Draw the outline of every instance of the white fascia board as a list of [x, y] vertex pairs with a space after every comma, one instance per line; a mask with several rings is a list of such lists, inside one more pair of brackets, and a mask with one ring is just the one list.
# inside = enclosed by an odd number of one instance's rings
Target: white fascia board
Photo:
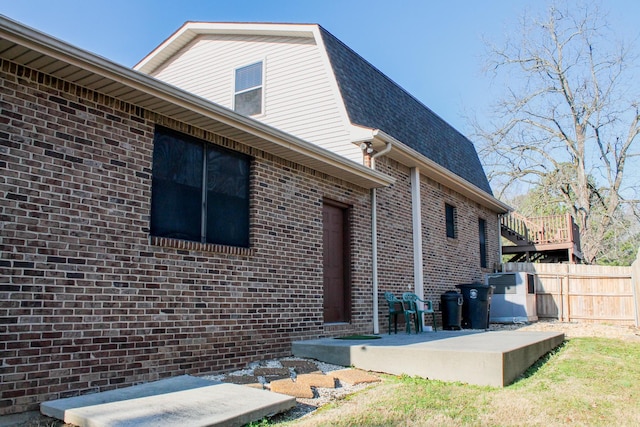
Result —
[[134, 70], [150, 74], [162, 63], [171, 56], [182, 48], [197, 36], [188, 28], [188, 24], [185, 24], [176, 31], [168, 38], [141, 60], [133, 67]]
[[506, 213], [513, 210], [512, 208], [470, 182], [464, 179], [393, 137], [380, 130], [374, 130], [375, 136], [373, 146], [376, 150], [382, 149], [387, 143], [391, 143], [393, 148], [388, 157], [392, 158], [409, 167], [415, 167], [419, 169], [422, 174], [456, 191], [481, 205], [491, 209], [500, 214]]
[[314, 37], [313, 28], [318, 26], [314, 24], [280, 24], [258, 23], [230, 23], [198, 22], [188, 21], [133, 67], [135, 70], [151, 74], [169, 58], [197, 37], [201, 35], [221, 34], [286, 36], [310, 38]]
[[358, 125], [353, 124], [349, 127], [350, 133], [350, 138], [351, 142], [355, 144], [359, 144], [363, 142], [373, 142], [375, 135], [375, 129], [370, 128]]
[[[321, 33], [319, 25], [313, 25], [313, 32], [316, 44], [320, 50], [325, 71], [329, 77], [331, 82], [331, 89], [338, 108], [342, 123], [351, 135], [353, 131], [354, 127], [349, 117], [346, 106], [338, 85], [335, 74], [328, 55]], [[358, 140], [352, 137], [350, 142], [354, 142]]]

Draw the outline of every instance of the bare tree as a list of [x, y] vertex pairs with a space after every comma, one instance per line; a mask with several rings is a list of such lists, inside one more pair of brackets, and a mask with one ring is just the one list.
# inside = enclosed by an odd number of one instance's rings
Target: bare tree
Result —
[[551, 6], [544, 20], [523, 17], [520, 27], [522, 32], [518, 40], [510, 39], [503, 48], [491, 47], [489, 70], [505, 81], [506, 95], [496, 106], [491, 124], [474, 124], [481, 143], [480, 152], [491, 180], [504, 189], [517, 182], [550, 186], [549, 191], [560, 195], [580, 226], [583, 250], [587, 262], [595, 262], [602, 249], [600, 244], [624, 203], [637, 203], [634, 187], [638, 186], [638, 167], [629, 168], [633, 158], [638, 156], [640, 125], [639, 102], [637, 82], [633, 78], [635, 59], [626, 45], [613, 41], [611, 28], [606, 22], [603, 14], [594, 7], [571, 8]]

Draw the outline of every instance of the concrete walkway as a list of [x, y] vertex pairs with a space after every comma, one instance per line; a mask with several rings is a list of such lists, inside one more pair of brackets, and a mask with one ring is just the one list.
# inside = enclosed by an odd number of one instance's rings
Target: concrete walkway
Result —
[[271, 392], [238, 385], [211, 381], [200, 378], [186, 375], [110, 391], [50, 401], [41, 404], [41, 412], [45, 415], [82, 427], [114, 427], [201, 426], [240, 426], [289, 409], [296, 405], [296, 398]]
[[555, 332], [482, 331], [475, 330], [429, 332], [409, 335], [401, 333], [392, 335], [380, 335], [380, 339], [372, 340], [345, 340], [328, 338], [313, 340], [292, 342], [292, 350], [295, 357], [310, 358], [337, 365], [350, 366], [369, 371], [400, 375], [401, 374], [445, 381], [458, 381], [471, 384], [503, 387], [510, 384], [541, 357], [564, 342], [564, 334]]

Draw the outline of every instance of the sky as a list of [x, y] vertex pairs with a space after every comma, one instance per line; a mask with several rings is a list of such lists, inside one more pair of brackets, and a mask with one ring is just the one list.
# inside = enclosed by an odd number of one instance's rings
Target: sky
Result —
[[[317, 23], [337, 37], [423, 103], [463, 133], [470, 133], [469, 116], [482, 115], [499, 91], [482, 70], [487, 57], [485, 39], [500, 44], [513, 31], [525, 10], [536, 12], [546, 9], [548, 1], [542, 0], [221, 0], [0, 0], [0, 14], [83, 49], [125, 66], [132, 67], [187, 21]], [[640, 0], [605, 0], [603, 5], [610, 10], [609, 20], [617, 31], [630, 38], [637, 38], [640, 33], [637, 21], [640, 16]]]

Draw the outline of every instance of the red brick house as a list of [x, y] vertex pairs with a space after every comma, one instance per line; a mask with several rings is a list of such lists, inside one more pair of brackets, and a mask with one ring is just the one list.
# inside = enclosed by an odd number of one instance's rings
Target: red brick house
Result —
[[[376, 300], [384, 290], [416, 289], [430, 299], [459, 282], [478, 279], [499, 260], [497, 215], [507, 209], [492, 196], [480, 167], [470, 174], [461, 164], [460, 175], [391, 134], [351, 118], [364, 130], [348, 143], [377, 156], [375, 170], [345, 154], [307, 135], [300, 135], [223, 105], [135, 70], [128, 69], [5, 18], [0, 18], [0, 178], [2, 230], [0, 248], [0, 415], [34, 409], [42, 401], [115, 388], [181, 374], [202, 374], [239, 368], [251, 361], [288, 355], [294, 340], [376, 331], [386, 325], [385, 310]], [[459, 151], [445, 142], [443, 152], [457, 158], [473, 152], [469, 164], [477, 164], [477, 154], [468, 140]], [[462, 138], [439, 118], [431, 128]], [[251, 109], [251, 87], [235, 95]], [[272, 103], [266, 79], [264, 107]], [[342, 56], [339, 41], [330, 41]], [[484, 220], [484, 236], [478, 233]]]
[[[451, 289], [454, 284], [480, 280], [500, 262], [498, 215], [508, 211], [509, 207], [495, 199], [473, 144], [433, 112], [322, 27], [313, 24], [233, 23], [187, 22], [133, 68], [318, 145], [356, 162], [369, 165], [374, 157], [377, 170], [395, 178], [395, 183], [374, 193], [372, 213], [376, 218], [372, 244], [377, 255], [372, 270], [374, 298], [384, 289], [400, 293], [410, 290], [429, 299], [437, 299], [442, 291]], [[328, 285], [324, 288], [336, 287], [337, 291], [325, 291], [325, 306], [328, 295], [346, 295], [332, 314], [325, 308], [325, 323], [350, 321], [349, 284]], [[386, 318], [386, 306], [374, 300], [374, 313]], [[379, 323], [374, 318], [374, 332]]]

